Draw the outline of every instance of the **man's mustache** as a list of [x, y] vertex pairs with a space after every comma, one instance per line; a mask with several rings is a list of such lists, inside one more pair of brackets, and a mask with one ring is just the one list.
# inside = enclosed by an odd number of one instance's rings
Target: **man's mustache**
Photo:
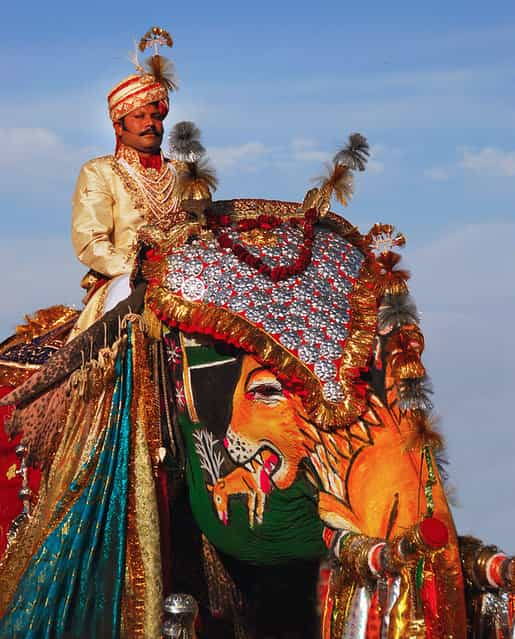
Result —
[[140, 133], [139, 136], [144, 136], [149, 134], [150, 133], [151, 133], [157, 136], [161, 136], [161, 133], [157, 131], [154, 127], [150, 127], [150, 128]]

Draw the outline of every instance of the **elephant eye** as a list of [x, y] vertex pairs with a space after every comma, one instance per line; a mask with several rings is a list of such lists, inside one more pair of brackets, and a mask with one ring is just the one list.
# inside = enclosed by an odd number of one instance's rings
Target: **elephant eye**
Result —
[[249, 385], [247, 392], [250, 399], [259, 401], [268, 404], [275, 404], [284, 399], [283, 389], [281, 383], [275, 379], [270, 380], [257, 380]]

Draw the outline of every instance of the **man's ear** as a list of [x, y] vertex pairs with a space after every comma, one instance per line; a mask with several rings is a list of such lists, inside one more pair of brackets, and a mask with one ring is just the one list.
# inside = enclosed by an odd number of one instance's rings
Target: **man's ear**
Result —
[[213, 485], [209, 484], [206, 484], [206, 486], [209, 492], [212, 492], [213, 490]]
[[113, 125], [114, 129], [117, 136], [120, 137], [122, 133], [123, 128], [121, 122], [119, 121], [117, 121], [113, 123]]

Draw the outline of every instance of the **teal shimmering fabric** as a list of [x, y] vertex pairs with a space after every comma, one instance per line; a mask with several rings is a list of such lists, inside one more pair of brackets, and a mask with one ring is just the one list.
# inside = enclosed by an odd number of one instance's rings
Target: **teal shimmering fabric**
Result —
[[[5, 616], [0, 622], [0, 637], [14, 639], [119, 639], [121, 629], [121, 608], [125, 569], [126, 530], [130, 441], [130, 412], [132, 392], [132, 373], [130, 333], [129, 327], [128, 349], [117, 358], [115, 386], [109, 421], [84, 467], [77, 469], [77, 477], [90, 470], [90, 477], [79, 496], [54, 530], [50, 532], [29, 562]], [[74, 480], [69, 487], [70, 495], [78, 490], [78, 483]]]

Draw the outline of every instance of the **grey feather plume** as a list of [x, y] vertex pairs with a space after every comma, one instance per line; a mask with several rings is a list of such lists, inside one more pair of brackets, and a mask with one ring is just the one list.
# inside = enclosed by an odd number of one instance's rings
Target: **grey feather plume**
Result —
[[392, 294], [387, 294], [382, 298], [378, 313], [378, 327], [381, 334], [385, 334], [397, 327], [407, 324], [419, 324], [419, 317], [415, 303], [409, 294], [394, 295]]
[[[449, 474], [448, 467], [450, 463], [446, 453], [443, 449], [442, 451], [435, 451], [435, 459], [436, 463], [440, 476], [442, 480], [445, 484], [445, 489], [446, 495], [451, 502], [456, 499], [451, 486], [447, 485], [449, 478]], [[452, 505], [456, 505], [455, 503]]]
[[193, 122], [187, 121], [183, 121], [176, 124], [169, 135], [169, 154], [171, 159], [191, 163], [199, 161], [205, 153], [205, 148], [200, 142], [201, 131]]
[[398, 387], [399, 401], [398, 403], [401, 410], [418, 410], [431, 411], [434, 406], [429, 396], [434, 393], [431, 382], [428, 376], [421, 378], [405, 379], [400, 382]]
[[343, 164], [354, 170], [364, 171], [370, 154], [369, 145], [366, 138], [361, 133], [354, 133], [349, 136], [347, 145], [336, 154], [333, 159], [335, 164]]

